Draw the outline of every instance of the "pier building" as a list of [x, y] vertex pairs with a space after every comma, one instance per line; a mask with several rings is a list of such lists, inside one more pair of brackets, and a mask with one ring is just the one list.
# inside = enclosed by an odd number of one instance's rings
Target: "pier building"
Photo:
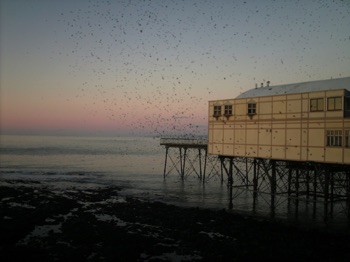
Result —
[[254, 198], [259, 194], [267, 193], [270, 197], [270, 205], [273, 211], [278, 203], [278, 197], [282, 195], [287, 196], [289, 201], [293, 199], [311, 201], [315, 204], [321, 200], [324, 204], [325, 214], [330, 203], [331, 210], [335, 201], [345, 201], [349, 207], [350, 192], [350, 77], [274, 86], [268, 82], [265, 86], [256, 87], [241, 94], [237, 98], [209, 101], [208, 130], [208, 155], [217, 155], [221, 162], [222, 169], [227, 175], [230, 189], [244, 186], [253, 192]]
[[350, 164], [350, 77], [343, 78], [274, 86], [267, 85], [253, 88], [233, 99], [218, 100], [209, 102], [209, 115], [208, 154], [238, 157], [253, 157], [278, 160], [305, 161], [311, 161], [323, 163]]

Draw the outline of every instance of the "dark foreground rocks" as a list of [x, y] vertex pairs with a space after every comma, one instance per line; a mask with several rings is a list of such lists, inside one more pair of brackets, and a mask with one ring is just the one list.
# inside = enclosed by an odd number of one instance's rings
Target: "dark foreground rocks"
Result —
[[115, 187], [88, 189], [78, 189], [62, 190], [45, 187], [38, 183], [26, 184], [17, 182], [0, 186], [0, 261], [172, 261], [342, 261], [350, 261], [350, 237], [346, 234], [340, 235], [317, 230], [308, 230], [275, 222], [260, 220], [222, 211], [204, 210], [196, 208], [182, 208], [157, 202], [147, 202], [135, 199], [119, 197], [119, 189]]

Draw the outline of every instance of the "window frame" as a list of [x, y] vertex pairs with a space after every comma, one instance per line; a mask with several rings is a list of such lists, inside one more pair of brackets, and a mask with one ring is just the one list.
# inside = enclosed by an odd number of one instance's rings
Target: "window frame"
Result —
[[349, 148], [350, 146], [350, 130], [345, 130], [344, 139], [344, 147], [345, 147]]
[[251, 116], [254, 115], [256, 115], [257, 111], [256, 113], [257, 110], [256, 103], [255, 101], [249, 101], [247, 104], [247, 114]]
[[[310, 101], [310, 112], [320, 112], [324, 111], [325, 106], [324, 99], [325, 98], [311, 98]], [[313, 102], [316, 102], [316, 104], [315, 108], [313, 108]], [[321, 102], [322, 100], [322, 104]], [[322, 105], [322, 109], [321, 107]]]
[[225, 104], [224, 107], [224, 115], [227, 116], [232, 116], [233, 114], [233, 108], [232, 104]]
[[[338, 96], [334, 97], [328, 97], [327, 100], [327, 111], [341, 111], [343, 107], [343, 100], [341, 96]], [[337, 100], [340, 100], [340, 108], [337, 107]], [[333, 105], [332, 107], [331, 109], [331, 105]]]
[[345, 96], [344, 101], [344, 111], [350, 111], [350, 96]]
[[220, 105], [214, 105], [213, 110], [213, 115], [214, 117], [218, 117], [221, 116], [222, 108], [222, 106]]
[[326, 133], [326, 146], [329, 147], [342, 147], [343, 143], [343, 134], [342, 130], [327, 130]]

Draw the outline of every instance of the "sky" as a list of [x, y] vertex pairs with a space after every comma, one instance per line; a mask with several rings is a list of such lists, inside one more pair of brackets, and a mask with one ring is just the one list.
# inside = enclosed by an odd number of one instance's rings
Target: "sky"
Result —
[[158, 136], [171, 136], [179, 133], [189, 135], [206, 134], [208, 122], [208, 100], [234, 98], [245, 91], [270, 80], [270, 86], [285, 84], [350, 76], [350, 0], [231, 0], [199, 1], [157, 0], [115, 0], [74, 0], [1, 0], [0, 45], [0, 133], [5, 134], [11, 133], [104, 134], [142, 134]]

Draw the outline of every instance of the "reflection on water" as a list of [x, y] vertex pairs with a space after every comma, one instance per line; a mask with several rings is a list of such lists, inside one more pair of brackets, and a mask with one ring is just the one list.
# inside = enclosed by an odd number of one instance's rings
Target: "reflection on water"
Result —
[[[159, 179], [159, 183], [154, 183], [152, 187], [148, 184], [131, 184], [125, 189], [124, 194], [129, 195], [150, 200], [161, 201], [171, 204], [187, 207], [195, 207], [215, 209], [224, 209], [228, 212], [240, 213], [247, 216], [256, 216], [265, 219], [276, 219], [301, 226], [341, 231], [350, 233], [349, 221], [347, 210], [345, 203], [335, 203], [331, 206], [329, 203], [326, 210], [323, 201], [315, 202], [310, 202], [293, 199], [289, 199], [285, 196], [280, 196], [275, 199], [276, 206], [272, 209], [269, 194], [259, 194], [255, 200], [252, 192], [244, 189], [233, 189], [233, 194], [234, 198], [230, 199], [230, 191], [226, 184], [219, 181], [212, 181], [203, 185], [202, 182], [194, 177], [183, 180], [178, 177], [167, 177], [165, 180]], [[230, 202], [232, 205], [230, 209]]]

